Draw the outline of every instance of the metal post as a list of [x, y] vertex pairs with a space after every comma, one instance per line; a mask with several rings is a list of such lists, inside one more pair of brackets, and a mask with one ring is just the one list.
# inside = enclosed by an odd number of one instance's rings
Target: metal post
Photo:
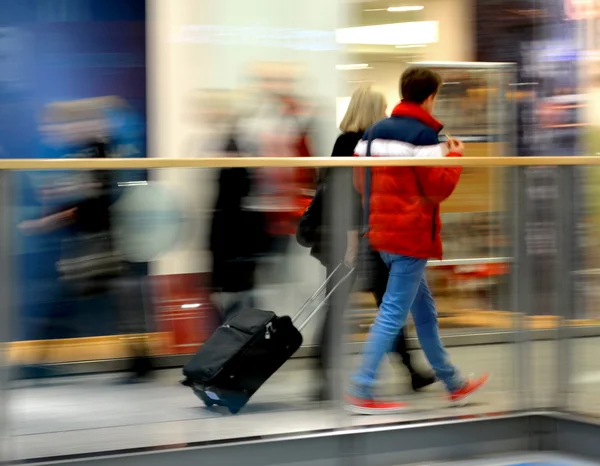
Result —
[[[352, 173], [352, 168], [340, 167], [331, 168], [327, 179], [327, 185], [324, 210], [326, 216], [331, 219], [332, 230], [330, 240], [327, 245], [330, 250], [325, 252], [333, 268], [343, 259], [344, 250], [338, 246], [346, 243], [347, 232], [351, 227], [349, 221], [352, 217], [352, 212], [357, 206], [352, 205], [353, 194]], [[346, 328], [344, 315], [349, 302], [349, 288], [352, 282], [348, 280], [340, 286], [339, 290], [333, 293], [326, 307], [330, 324], [328, 330], [330, 343], [326, 357], [329, 361], [330, 367], [330, 390], [336, 403], [340, 406], [343, 402], [343, 392], [346, 380], [344, 343], [346, 334]], [[334, 274], [331, 285], [333, 287], [348, 273], [344, 265], [341, 270]], [[342, 417], [339, 422], [344, 422]]]
[[10, 437], [10, 427], [9, 422], [10, 416], [8, 403], [10, 372], [10, 363], [8, 357], [8, 346], [11, 341], [12, 334], [11, 329], [12, 322], [11, 315], [13, 311], [12, 303], [11, 268], [12, 263], [11, 240], [12, 222], [9, 179], [10, 173], [6, 171], [0, 171], [0, 361], [1, 365], [0, 378], [0, 461], [10, 461], [9, 443]]
[[[497, 76], [498, 81], [497, 106], [498, 115], [495, 131], [497, 131], [498, 141], [501, 152], [493, 155], [508, 156], [513, 156], [516, 149], [515, 136], [516, 129], [514, 123], [516, 114], [514, 101], [506, 97], [513, 75], [507, 70], [500, 70]], [[509, 218], [512, 198], [515, 193], [505, 187], [511, 186], [512, 176], [517, 175], [510, 168], [498, 167], [495, 170], [494, 187], [500, 194], [501, 198], [496, 200], [494, 212], [499, 216], [496, 220], [500, 222], [500, 236], [506, 238], [512, 238], [511, 222]], [[510, 294], [510, 279], [503, 280], [495, 304], [500, 309], [511, 309]], [[491, 253], [493, 257], [500, 256], [510, 256], [511, 252], [504, 246], [495, 246], [496, 241], [492, 241]], [[512, 263], [512, 256], [506, 261]]]
[[[511, 241], [511, 254], [512, 258], [509, 288], [510, 301], [509, 306], [513, 313], [515, 356], [514, 378], [513, 389], [515, 393], [515, 409], [522, 410], [530, 409], [532, 405], [531, 390], [532, 380], [530, 366], [531, 349], [526, 326], [526, 315], [531, 306], [531, 261], [527, 254], [526, 235], [526, 217], [527, 193], [526, 167], [509, 167], [506, 172], [509, 190], [506, 194], [506, 213], [507, 232]], [[505, 117], [508, 156], [518, 155], [517, 103], [514, 98], [507, 102], [508, 107]], [[512, 66], [509, 71], [508, 84], [516, 84], [518, 80], [516, 69]]]
[[526, 180], [524, 167], [512, 167], [510, 172], [511, 178], [511, 193], [512, 197], [510, 206], [512, 219], [512, 254], [513, 258], [511, 269], [511, 305], [515, 329], [515, 381], [514, 388], [516, 392], [515, 407], [519, 410], [525, 410], [531, 407], [531, 396], [530, 345], [525, 319], [526, 313], [531, 304], [531, 271], [530, 262], [528, 258], [525, 237], [525, 218], [524, 211], [521, 207], [526, 204]]
[[555, 390], [555, 400], [553, 408], [563, 410], [568, 407], [569, 383], [571, 372], [571, 339], [569, 322], [574, 316], [574, 306], [573, 269], [576, 238], [576, 211], [573, 179], [574, 167], [562, 166], [558, 168], [557, 184], [558, 198], [555, 204], [557, 228], [557, 258], [555, 270], [555, 282], [557, 289], [557, 309], [558, 325], [556, 333], [557, 365], [557, 378]]

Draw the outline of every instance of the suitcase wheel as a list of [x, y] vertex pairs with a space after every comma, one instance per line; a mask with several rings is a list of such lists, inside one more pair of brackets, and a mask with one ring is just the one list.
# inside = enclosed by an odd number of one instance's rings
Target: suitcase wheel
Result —
[[228, 409], [230, 413], [234, 415], [239, 413], [240, 409], [241, 408], [235, 407], [229, 407]]

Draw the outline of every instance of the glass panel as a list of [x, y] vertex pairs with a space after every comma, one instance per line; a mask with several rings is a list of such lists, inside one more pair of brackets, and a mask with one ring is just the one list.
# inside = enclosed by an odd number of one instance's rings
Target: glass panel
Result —
[[[69, 212], [68, 223], [55, 216], [51, 222], [39, 223], [32, 206], [18, 205], [18, 245], [23, 273], [19, 281], [20, 300], [17, 339], [10, 352], [16, 378], [11, 396], [12, 432], [22, 456], [33, 457], [170, 443], [265, 434], [334, 427], [335, 417], [328, 411], [313, 422], [314, 410], [303, 411], [307, 398], [315, 392], [308, 364], [296, 361], [279, 371], [254, 397], [246, 412], [257, 422], [231, 416], [222, 408], [206, 409], [190, 388], [178, 385], [182, 366], [223, 320], [226, 311], [235, 312], [233, 303], [243, 303], [242, 312], [254, 307], [276, 311], [279, 315], [291, 314], [321, 281], [317, 264], [301, 265], [313, 261], [288, 235], [286, 243], [273, 243], [268, 255], [246, 249], [265, 229], [227, 205], [220, 211], [213, 209], [215, 194], [234, 196], [244, 169], [230, 169], [219, 178], [219, 170], [166, 170], [152, 173], [150, 183], [137, 178], [112, 182], [108, 203], [88, 202], [97, 195], [81, 191], [84, 187], [78, 180], [96, 176], [97, 172], [52, 173], [50, 186], [69, 184], [82, 194], [79, 199], [57, 199], [55, 212]], [[185, 187], [203, 185], [207, 207], [200, 215], [185, 195]], [[107, 252], [119, 250], [122, 268], [101, 276], [95, 261], [102, 256], [109, 267]], [[107, 232], [100, 219], [110, 220], [110, 233], [119, 249], [104, 248], [102, 234]], [[176, 369], [147, 373], [150, 356], [162, 357], [158, 362]], [[172, 432], [173, 421], [193, 422], [197, 429]], [[66, 431], [72, 432], [69, 444], [44, 440]], [[168, 179], [186, 180], [181, 189], [169, 187]], [[81, 263], [70, 268], [56, 265], [77, 258]], [[258, 286], [252, 296], [252, 273], [255, 266]], [[51, 193], [46, 179], [36, 186], [47, 194]], [[108, 429], [109, 441], [95, 433], [100, 428]], [[126, 175], [116, 171], [109, 174], [111, 181]], [[74, 372], [101, 371], [93, 375], [74, 375]], [[224, 294], [210, 287], [211, 275], [214, 287], [224, 288]], [[28, 179], [32, 173], [18, 173], [21, 178]], [[89, 365], [89, 361], [104, 361], [102, 365]], [[81, 241], [79, 245], [68, 244], [76, 239]]]
[[[53, 443], [41, 440], [67, 430], [77, 439], [70, 451], [114, 448], [114, 444], [101, 443], [94, 432], [101, 427], [119, 433], [121, 447], [186, 439], [195, 441], [303, 431], [369, 423], [391, 422], [513, 409], [513, 345], [464, 346], [465, 341], [447, 339], [451, 359], [465, 374], [492, 371], [495, 377], [476, 403], [449, 414], [441, 383], [414, 395], [410, 375], [396, 355], [382, 365], [381, 394], [408, 401], [410, 408], [400, 417], [362, 418], [340, 413], [333, 404], [316, 401], [324, 395], [335, 399], [335, 392], [323, 393], [332, 383], [337, 372], [345, 391], [349, 390], [351, 372], [360, 361], [362, 345], [347, 345], [348, 354], [320, 352], [325, 315], [334, 322], [330, 336], [339, 339], [342, 328], [349, 328], [348, 341], [355, 342], [364, 338], [374, 314], [372, 303], [341, 309], [347, 324], [337, 318], [331, 302], [318, 311], [302, 331], [305, 343], [295, 356], [325, 354], [325, 371], [319, 370], [318, 360], [295, 357], [287, 362], [251, 398], [242, 417], [230, 416], [224, 407], [203, 408], [207, 399], [197, 399], [190, 388], [178, 386], [181, 368], [224, 320], [257, 308], [293, 316], [324, 282], [327, 269], [288, 232], [276, 233], [268, 226], [281, 225], [275, 209], [258, 208], [250, 191], [239, 194], [244, 202], [236, 207], [223, 202], [246, 180], [255, 184], [261, 170], [231, 169], [163, 169], [148, 175], [113, 171], [107, 174], [111, 184], [109, 204], [93, 204], [90, 217], [86, 197], [96, 196], [82, 191], [82, 199], [56, 200], [56, 212], [70, 212], [67, 224], [38, 223], [33, 207], [22, 204], [17, 209], [19, 263], [36, 265], [19, 279], [18, 336], [10, 351], [15, 377], [11, 403], [14, 439], [22, 451], [32, 455], [56, 454]], [[85, 270], [87, 260], [74, 269], [56, 268], [70, 259], [87, 257], [92, 249], [102, 256], [106, 251], [99, 236], [94, 236], [74, 251], [68, 245], [107, 215], [124, 268], [113, 277], [97, 276], [97, 269]], [[35, 186], [49, 195], [51, 186], [86, 188], [81, 181], [98, 176], [99, 172], [71, 171], [45, 177]], [[430, 283], [439, 306], [441, 327], [450, 328], [453, 315], [450, 306], [444, 307], [443, 285], [434, 282], [438, 267], [431, 267]], [[432, 374], [420, 350], [410, 350], [413, 367], [424, 376]], [[201, 209], [185, 192], [186, 187], [202, 185], [205, 191]], [[177, 368], [154, 372], [149, 379], [132, 377], [143, 375], [148, 363]], [[169, 421], [185, 421], [196, 427], [174, 435]], [[305, 318], [322, 302], [323, 294], [306, 307]], [[350, 202], [335, 202], [334, 219]], [[93, 279], [82, 279], [72, 272], [94, 271]], [[407, 326], [410, 347], [414, 344], [414, 322]], [[352, 296], [352, 302], [373, 297], [365, 293]], [[35, 174], [22, 172], [13, 178], [28, 179]], [[168, 184], [168, 179], [179, 180], [176, 188]], [[207, 389], [209, 397], [223, 395]], [[63, 205], [76, 206], [76, 214]], [[76, 375], [91, 370], [95, 375]]]

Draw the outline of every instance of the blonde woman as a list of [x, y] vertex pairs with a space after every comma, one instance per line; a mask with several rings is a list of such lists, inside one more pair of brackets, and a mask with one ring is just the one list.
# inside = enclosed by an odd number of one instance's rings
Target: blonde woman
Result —
[[[346, 192], [351, 192], [349, 201], [353, 207], [351, 218], [341, 219], [336, 217], [336, 222], [340, 222], [349, 229], [346, 238], [338, 238], [334, 241], [330, 238], [332, 221], [328, 216], [330, 210], [328, 202], [332, 198], [327, 193], [323, 195], [323, 207], [314, 210], [321, 212], [313, 216], [313, 231], [318, 231], [313, 241], [305, 241], [312, 244], [311, 254], [327, 268], [328, 277], [342, 261], [350, 267], [354, 264], [358, 247], [358, 232], [362, 219], [361, 198], [358, 192], [354, 190], [352, 168], [337, 168], [328, 170], [321, 175], [321, 182], [326, 188], [332, 186], [345, 186]], [[340, 124], [341, 133], [335, 142], [332, 153], [332, 157], [352, 157], [358, 144], [366, 130], [374, 124], [386, 117], [386, 101], [384, 95], [366, 86], [356, 89], [353, 93], [345, 115]], [[329, 398], [327, 378], [328, 372], [332, 365], [330, 336], [332, 331], [332, 326], [337, 326], [341, 320], [327, 312], [321, 334], [318, 367], [323, 376], [318, 398], [325, 400]], [[394, 350], [400, 357], [410, 374], [413, 390], [417, 391], [435, 382], [435, 378], [431, 374], [423, 375], [414, 369], [402, 330], [398, 337]], [[373, 291], [378, 307], [381, 303], [387, 286], [388, 269], [379, 257], [376, 269]], [[333, 308], [343, 308], [352, 289], [354, 276], [339, 286], [330, 301], [338, 304]], [[327, 293], [348, 272], [340, 269], [328, 285]], [[305, 226], [300, 222], [299, 231]], [[311, 223], [309, 218], [302, 219]]]

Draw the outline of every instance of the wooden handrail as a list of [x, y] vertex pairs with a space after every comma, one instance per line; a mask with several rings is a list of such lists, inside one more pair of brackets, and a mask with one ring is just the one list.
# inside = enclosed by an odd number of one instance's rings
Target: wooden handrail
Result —
[[104, 159], [0, 159], [0, 170], [58, 170], [81, 169], [136, 169], [250, 167], [311, 167], [386, 166], [438, 166], [489, 167], [533, 166], [577, 166], [600, 165], [600, 156], [540, 156], [536, 157], [451, 157], [439, 159], [339, 157], [302, 157], [280, 158], [252, 157], [171, 158], [140, 158]]

